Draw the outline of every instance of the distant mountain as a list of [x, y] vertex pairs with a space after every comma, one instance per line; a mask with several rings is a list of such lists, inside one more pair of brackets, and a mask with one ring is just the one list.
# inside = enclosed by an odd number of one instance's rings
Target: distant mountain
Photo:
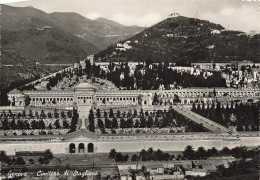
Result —
[[62, 13], [58, 12], [60, 13], [51, 13], [50, 15], [51, 19], [55, 22], [55, 24], [62, 28], [62, 29], [88, 41], [97, 47], [101, 50], [105, 49], [106, 48], [110, 45], [118, 41], [123, 39], [128, 38], [144, 30], [144, 28], [142, 27], [123, 26], [118, 23], [103, 18], [99, 18], [99, 20], [91, 20], [78, 14], [74, 13]]
[[[135, 27], [137, 28], [119, 27], [114, 26], [104, 23], [88, 19], [76, 13], [53, 13], [49, 14], [32, 7], [14, 7], [5, 5], [1, 5], [1, 50], [3, 55], [1, 58], [1, 71], [0, 78], [4, 78], [1, 82], [1, 88], [9, 87], [12, 82], [14, 82], [29, 80], [53, 71], [59, 70], [62, 66], [48, 70], [48, 68], [40, 68], [36, 67], [36, 62], [43, 64], [71, 64], [84, 59], [89, 55], [97, 52], [101, 49], [105, 49], [109, 45], [121, 39], [127, 38], [143, 30], [143, 28]], [[6, 72], [7, 76], [1, 74]], [[37, 73], [36, 69], [40, 71]]]
[[102, 17], [98, 17], [100, 18], [95, 19], [95, 21], [104, 23], [110, 25], [121, 28], [126, 27], [126, 26], [119, 23], [115, 21], [110, 20]]
[[227, 30], [223, 26], [209, 22], [209, 21], [180, 16], [178, 17], [168, 18], [141, 32], [136, 35], [122, 41], [122, 42], [131, 41], [129, 45], [133, 48], [123, 51], [118, 50], [115, 44], [100, 52], [95, 55], [95, 58], [102, 61], [106, 60], [137, 61], [142, 61], [149, 60], [155, 62], [165, 61], [176, 62], [214, 62], [247, 61], [260, 62], [260, 34], [249, 35], [243, 32]]
[[[13, 7], [2, 5], [1, 18], [2, 28], [1, 26], [2, 47], [2, 51], [13, 52], [22, 57], [36, 62], [43, 63], [73, 63], [83, 59], [87, 56], [98, 51], [98, 48], [91, 43], [87, 41], [75, 36], [56, 25], [56, 24], [47, 13], [31, 7]], [[4, 60], [2, 61], [5, 63], [9, 63]]]

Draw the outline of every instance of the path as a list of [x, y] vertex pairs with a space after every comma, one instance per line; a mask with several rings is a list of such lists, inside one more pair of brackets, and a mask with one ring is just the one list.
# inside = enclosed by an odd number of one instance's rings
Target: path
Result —
[[195, 113], [183, 106], [179, 105], [177, 106], [175, 105], [171, 107], [177, 112], [183, 115], [193, 121], [199, 124], [203, 125], [203, 127], [213, 132], [220, 133], [228, 133], [229, 131], [229, 129], [215, 122], [196, 113]]

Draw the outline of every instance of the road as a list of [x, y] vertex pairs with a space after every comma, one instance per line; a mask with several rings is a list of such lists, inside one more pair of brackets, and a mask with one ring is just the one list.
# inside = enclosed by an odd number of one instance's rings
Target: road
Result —
[[204, 117], [199, 115], [200, 114], [195, 113], [183, 106], [179, 105], [175, 105], [171, 107], [177, 112], [183, 115], [193, 121], [199, 124], [202, 124], [204, 128], [205, 128], [213, 132], [218, 133], [228, 133], [229, 131], [229, 129], [215, 122]]

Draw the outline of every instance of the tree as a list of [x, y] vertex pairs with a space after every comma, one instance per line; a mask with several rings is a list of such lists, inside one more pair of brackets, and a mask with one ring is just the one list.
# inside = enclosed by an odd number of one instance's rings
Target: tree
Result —
[[96, 111], [96, 114], [97, 118], [100, 118], [101, 116], [100, 110], [99, 107]]
[[231, 153], [230, 149], [227, 147], [223, 147], [223, 148], [220, 152], [221, 155], [230, 155]]
[[33, 159], [29, 159], [30, 164], [35, 164], [35, 161]]
[[139, 128], [140, 124], [140, 120], [139, 122], [138, 118], [135, 122], [134, 128], [135, 126], [135, 128]]
[[9, 127], [13, 130], [17, 129], [17, 125], [16, 124], [15, 119], [14, 117], [10, 123]]
[[37, 109], [35, 112], [35, 117], [38, 118], [39, 118], [39, 115]]
[[47, 115], [48, 118], [52, 118], [52, 116], [51, 112], [48, 112]]
[[195, 155], [195, 152], [192, 146], [190, 145], [186, 146], [186, 147], [183, 153], [183, 158], [185, 158], [190, 159], [188, 160], [194, 159]]
[[45, 160], [43, 157], [39, 157], [38, 162], [41, 164], [47, 164], [46, 158]]
[[120, 122], [120, 128], [126, 128], [126, 123], [123, 117], [122, 119], [121, 117]]
[[55, 118], [59, 118], [58, 110], [56, 109], [54, 109], [54, 116]]
[[112, 108], [111, 107], [109, 114], [109, 118], [113, 118], [114, 117], [114, 113]]
[[49, 150], [51, 149], [48, 149], [45, 151], [44, 158], [49, 160], [53, 159], [53, 153]]
[[120, 110], [117, 110], [117, 117], [120, 118], [121, 114]]
[[160, 102], [159, 101], [157, 93], [155, 93], [153, 98], [153, 102], [151, 102], [155, 105], [156, 105]]
[[70, 109], [67, 113], [67, 117], [70, 118], [72, 118], [72, 111]]
[[24, 111], [23, 109], [22, 116], [23, 118], [26, 117], [25, 109]]
[[182, 158], [182, 157], [179, 153], [177, 156], [177, 160], [181, 160]]
[[89, 115], [89, 127], [88, 125], [89, 131], [94, 132], [95, 132], [94, 116], [93, 110], [91, 109], [90, 108]]
[[38, 124], [39, 128], [41, 129], [45, 129], [45, 124], [43, 120], [41, 119]]
[[18, 156], [20, 157], [17, 157], [17, 161], [16, 161], [18, 165], [24, 165], [25, 163], [25, 162], [22, 157]]
[[43, 110], [42, 110], [40, 114], [40, 118], [44, 118], [42, 119], [46, 118], [46, 116]]
[[57, 119], [54, 124], [54, 125], [56, 129], [60, 129], [61, 128], [60, 124], [59, 119]]
[[243, 158], [243, 159], [247, 158], [248, 154], [247, 151], [248, 153], [247, 147], [245, 146], [238, 146], [234, 148], [231, 150], [231, 155], [236, 158]]
[[66, 117], [64, 111], [62, 109], [61, 114], [61, 118], [65, 118]]
[[138, 115], [137, 111], [138, 110], [134, 109], [134, 117], [136, 118]]
[[126, 124], [127, 128], [132, 128], [134, 125], [133, 119], [132, 118], [128, 118]]
[[99, 129], [102, 129], [100, 130], [104, 129], [104, 124], [102, 120], [100, 119], [98, 119], [98, 125]]
[[5, 151], [0, 151], [0, 162], [6, 162], [6, 163], [10, 161], [10, 158], [7, 156]]
[[105, 110], [104, 112], [104, 116], [106, 119], [107, 115], [107, 112]]
[[141, 117], [140, 120], [140, 127], [142, 128], [147, 127], [147, 123], [144, 117]]
[[204, 147], [202, 147], [202, 146], [198, 148], [195, 155], [197, 157], [195, 158], [201, 159], [205, 159], [207, 157], [207, 153]]
[[112, 124], [110, 120], [107, 118], [105, 118], [105, 127], [107, 128], [111, 128]]
[[127, 114], [127, 118], [131, 118], [132, 116], [132, 110], [130, 109]]
[[131, 161], [137, 161], [138, 160], [138, 156], [135, 154], [134, 154], [131, 159]]
[[9, 123], [7, 117], [5, 117], [2, 123], [2, 130], [9, 130], [10, 126], [9, 128]]
[[68, 122], [64, 119], [63, 122], [63, 128], [68, 129], [69, 127], [69, 126]]
[[109, 155], [109, 157], [107, 158], [114, 159], [116, 158], [117, 151], [115, 149], [111, 149]]
[[174, 94], [174, 97], [173, 102], [177, 103], [181, 102], [181, 101], [178, 95]]
[[71, 132], [76, 131], [76, 127], [78, 122], [78, 114], [76, 109], [74, 107], [73, 109], [72, 117], [71, 124], [71, 131], [70, 129]]
[[32, 110], [30, 108], [29, 113], [30, 114], [28, 114], [31, 119], [33, 116]]
[[117, 129], [118, 127], [118, 123], [116, 118], [114, 117], [113, 116], [112, 123], [112, 128], [113, 128]]
[[31, 128], [34, 129], [38, 129], [38, 124], [34, 119], [31, 123]]
[[147, 127], [151, 128], [153, 125], [153, 119], [150, 115], [148, 118], [147, 125]]
[[213, 148], [207, 150], [207, 156], [217, 156], [218, 155], [218, 151], [215, 147], [211, 147]]

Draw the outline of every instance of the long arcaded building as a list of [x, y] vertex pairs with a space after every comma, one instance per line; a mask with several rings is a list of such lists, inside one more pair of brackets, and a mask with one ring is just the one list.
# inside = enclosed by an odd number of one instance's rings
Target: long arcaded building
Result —
[[[224, 131], [220, 132], [194, 133], [168, 133], [164, 134], [160, 133], [146, 134], [98, 134], [92, 133], [85, 129], [64, 135], [48, 135], [0, 136], [0, 150], [4, 150], [9, 154], [14, 154], [18, 151], [40, 151], [45, 149], [49, 149], [55, 154], [82, 153], [101, 153], [108, 152], [113, 148], [123, 152], [134, 152], [151, 147], [160, 149], [166, 151], [182, 151], [187, 145], [191, 145], [196, 148], [201, 145], [207, 148], [215, 147], [219, 149], [226, 147], [232, 148], [239, 145], [256, 146], [259, 144], [259, 132], [242, 133], [238, 135], [230, 134]], [[155, 94], [157, 94], [158, 98], [163, 106], [173, 104], [174, 100], [178, 99], [180, 104], [189, 104], [193, 102], [200, 102], [211, 103], [217, 98], [219, 99], [229, 97], [228, 99], [239, 99], [243, 100], [254, 99], [259, 99], [260, 94], [258, 90], [251, 89], [247, 89], [203, 88], [177, 89], [173, 90], [101, 90], [88, 83], [80, 83], [74, 89], [68, 90], [38, 90], [24, 91], [14, 90], [8, 93], [10, 102], [10, 106], [6, 107], [1, 107], [1, 111], [11, 109], [14, 113], [33, 108], [38, 109], [51, 108], [68, 109], [77, 108], [80, 119], [88, 119], [89, 109], [103, 108], [124, 107], [140, 107], [145, 109], [154, 108], [152, 104]]]
[[26, 90], [24, 91], [14, 90], [8, 93], [10, 104], [13, 108], [17, 107], [19, 109], [26, 107], [58, 107], [69, 108], [74, 107], [78, 109], [79, 117], [82, 118], [87, 118], [90, 108], [94, 110], [98, 107], [119, 107], [136, 106], [147, 107], [152, 106], [153, 99], [156, 93], [162, 104], [172, 104], [177, 96], [181, 104], [190, 104], [194, 102], [200, 102], [211, 103], [217, 98], [221, 99], [226, 97], [238, 99], [254, 99], [260, 97], [260, 92], [256, 89], [238, 89], [216, 88], [190, 88], [170, 90], [100, 90], [94, 86], [88, 83], [79, 83], [74, 89], [68, 90]]

